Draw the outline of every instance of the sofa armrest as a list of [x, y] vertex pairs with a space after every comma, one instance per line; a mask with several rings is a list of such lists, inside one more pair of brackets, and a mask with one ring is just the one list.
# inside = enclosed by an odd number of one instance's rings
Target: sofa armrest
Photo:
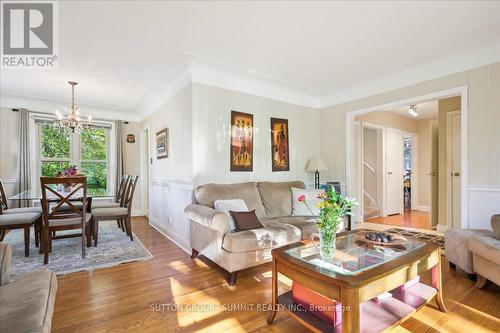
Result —
[[6, 243], [0, 243], [0, 286], [10, 283], [9, 278], [11, 265], [12, 251], [10, 244]]
[[197, 204], [189, 204], [185, 209], [185, 213], [191, 221], [193, 221], [208, 227], [215, 230], [219, 233], [222, 234], [226, 233], [229, 229], [229, 218], [225, 213], [221, 212], [209, 207]]

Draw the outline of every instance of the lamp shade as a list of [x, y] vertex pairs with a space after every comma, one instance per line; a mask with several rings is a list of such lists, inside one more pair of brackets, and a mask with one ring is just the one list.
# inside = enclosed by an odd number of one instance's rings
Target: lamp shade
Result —
[[327, 169], [326, 165], [322, 159], [323, 158], [317, 157], [319, 158], [314, 158], [310, 160], [309, 161], [307, 165], [306, 170], [312, 172], [318, 171], [325, 170]]

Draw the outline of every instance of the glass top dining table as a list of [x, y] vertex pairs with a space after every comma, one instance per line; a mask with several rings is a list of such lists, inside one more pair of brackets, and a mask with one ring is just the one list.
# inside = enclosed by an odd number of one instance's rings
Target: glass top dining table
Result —
[[[14, 195], [8, 198], [8, 200], [40, 200], [42, 197], [41, 189], [30, 189]], [[87, 188], [87, 198], [114, 198], [115, 194], [112, 191], [108, 190], [92, 188]]]

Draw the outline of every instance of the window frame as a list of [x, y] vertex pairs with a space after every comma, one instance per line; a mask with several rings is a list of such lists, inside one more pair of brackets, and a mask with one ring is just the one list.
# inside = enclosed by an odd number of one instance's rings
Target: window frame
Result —
[[42, 126], [51, 125], [47, 122], [35, 123], [36, 127], [37, 150], [36, 155], [37, 172], [36, 173], [38, 180], [42, 173], [42, 162], [67, 162], [71, 165], [76, 165], [80, 171], [82, 163], [106, 163], [105, 173], [106, 171], [106, 187], [105, 191], [111, 191], [115, 187], [111, 183], [112, 178], [111, 171], [111, 142], [110, 138], [113, 131], [113, 126], [105, 126], [99, 127], [105, 129], [106, 145], [106, 159], [102, 160], [86, 160], [82, 159], [82, 136], [75, 133], [70, 133], [69, 137], [70, 145], [70, 154], [69, 158], [51, 158], [42, 156]]

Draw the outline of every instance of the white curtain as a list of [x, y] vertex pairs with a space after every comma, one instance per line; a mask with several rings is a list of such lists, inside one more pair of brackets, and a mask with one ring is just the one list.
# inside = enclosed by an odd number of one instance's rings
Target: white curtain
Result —
[[[26, 109], [19, 109], [20, 121], [20, 135], [19, 158], [19, 171], [17, 180], [19, 188], [19, 192], [25, 191], [31, 188], [31, 176], [30, 153], [30, 144], [29, 127], [30, 129], [29, 111]], [[19, 207], [29, 206], [30, 202], [26, 200], [19, 200]]]
[[121, 121], [116, 121], [115, 125], [116, 129], [116, 161], [117, 165], [116, 172], [116, 182], [115, 187], [117, 192], [124, 172], [124, 158], [123, 135], [123, 122]]

